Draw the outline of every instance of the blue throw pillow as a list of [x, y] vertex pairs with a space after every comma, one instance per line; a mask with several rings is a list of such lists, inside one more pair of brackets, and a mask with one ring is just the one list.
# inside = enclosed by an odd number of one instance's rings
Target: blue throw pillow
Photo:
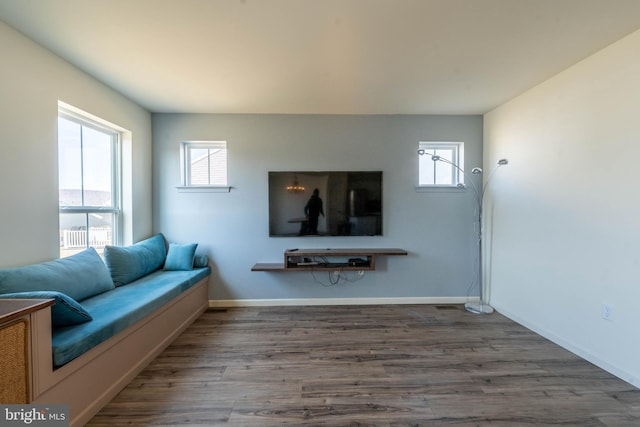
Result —
[[197, 247], [197, 243], [187, 244], [180, 244], [170, 243], [164, 266], [164, 270], [169, 271], [175, 271], [177, 270], [184, 271], [193, 269], [195, 253]]
[[114, 284], [102, 259], [93, 248], [89, 248], [77, 254], [52, 261], [20, 267], [0, 270], [0, 293], [10, 293], [32, 291], [54, 291], [61, 292], [76, 300], [81, 301], [86, 298], [114, 289]]
[[6, 294], [1, 294], [0, 298], [15, 299], [54, 299], [55, 303], [51, 308], [52, 325], [55, 327], [68, 326], [87, 322], [93, 319], [82, 305], [64, 293], [53, 291], [32, 291], [30, 292], [21, 292]]
[[207, 255], [203, 255], [202, 254], [198, 255], [195, 255], [194, 260], [193, 267], [196, 268], [203, 268], [208, 266], [208, 259]]
[[104, 250], [104, 256], [107, 267], [116, 286], [121, 286], [129, 283], [162, 267], [164, 263], [166, 255], [166, 250], [164, 237], [160, 234], [157, 235], [127, 247], [106, 246]]

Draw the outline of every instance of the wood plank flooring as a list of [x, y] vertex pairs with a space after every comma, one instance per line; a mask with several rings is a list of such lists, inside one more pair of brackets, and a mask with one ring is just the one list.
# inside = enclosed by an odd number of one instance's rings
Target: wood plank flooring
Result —
[[90, 421], [89, 426], [140, 425], [267, 426], [582, 426], [640, 426], [640, 391], [497, 313], [488, 316], [468, 314], [459, 306], [409, 305], [369, 306], [260, 307], [211, 310], [205, 313], [98, 414]]

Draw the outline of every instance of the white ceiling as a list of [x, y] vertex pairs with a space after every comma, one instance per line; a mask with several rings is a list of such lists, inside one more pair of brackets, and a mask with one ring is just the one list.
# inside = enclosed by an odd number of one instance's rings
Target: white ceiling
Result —
[[640, 0], [0, 0], [0, 19], [153, 112], [351, 114], [482, 114], [626, 35], [640, 28]]

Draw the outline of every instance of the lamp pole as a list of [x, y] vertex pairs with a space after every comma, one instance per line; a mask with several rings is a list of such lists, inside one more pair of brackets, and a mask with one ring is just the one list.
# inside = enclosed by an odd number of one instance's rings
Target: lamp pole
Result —
[[[489, 303], [484, 301], [483, 240], [483, 203], [484, 195], [491, 177], [496, 170], [500, 167], [508, 164], [508, 159], [500, 159], [495, 167], [488, 176], [480, 190], [472, 181], [469, 181], [473, 190], [476, 201], [477, 213], [477, 217], [473, 220], [478, 222], [478, 265], [477, 272], [479, 288], [479, 302], [466, 302], [465, 309], [470, 312], [476, 314], [490, 314], [494, 312], [493, 308]], [[429, 153], [422, 149], [418, 150], [418, 155], [430, 155], [434, 162], [440, 161], [448, 164], [454, 167], [464, 175], [464, 170], [457, 164], [447, 159], [435, 154]], [[474, 167], [471, 172], [476, 175], [482, 175], [483, 171], [481, 167]], [[465, 187], [462, 183], [457, 185]]]
[[[479, 294], [479, 302], [469, 302], [465, 304], [465, 309], [470, 312], [477, 314], [489, 314], [493, 313], [494, 309], [484, 298], [484, 275], [483, 252], [483, 205], [484, 195], [491, 178], [495, 171], [500, 167], [508, 164], [508, 159], [500, 159], [494, 168], [490, 173], [482, 186], [482, 191], [477, 195], [478, 207], [478, 257], [479, 261], [478, 272]], [[474, 168], [471, 173], [478, 174], [482, 174], [482, 168]], [[477, 188], [475, 190], [477, 194]]]
[[[485, 186], [483, 186], [483, 192], [477, 197], [478, 201], [477, 205], [478, 215], [477, 219], [478, 223], [478, 259], [479, 261], [478, 268], [479, 298], [479, 302], [469, 302], [465, 303], [465, 308], [466, 310], [475, 314], [490, 314], [494, 312], [494, 310], [492, 306], [484, 301], [484, 283], [483, 260], [483, 217], [482, 215], [484, 190]], [[482, 174], [481, 170], [478, 174]]]

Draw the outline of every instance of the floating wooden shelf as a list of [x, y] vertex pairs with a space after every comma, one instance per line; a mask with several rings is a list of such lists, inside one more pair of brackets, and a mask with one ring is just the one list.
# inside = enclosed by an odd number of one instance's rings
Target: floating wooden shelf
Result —
[[[377, 256], [389, 256], [408, 255], [406, 250], [395, 248], [328, 248], [324, 249], [289, 249], [284, 252], [284, 263], [256, 263], [250, 271], [282, 272], [307, 271], [333, 271], [337, 270], [348, 271], [354, 271], [375, 270], [375, 261]], [[337, 261], [336, 258], [342, 258]]]

